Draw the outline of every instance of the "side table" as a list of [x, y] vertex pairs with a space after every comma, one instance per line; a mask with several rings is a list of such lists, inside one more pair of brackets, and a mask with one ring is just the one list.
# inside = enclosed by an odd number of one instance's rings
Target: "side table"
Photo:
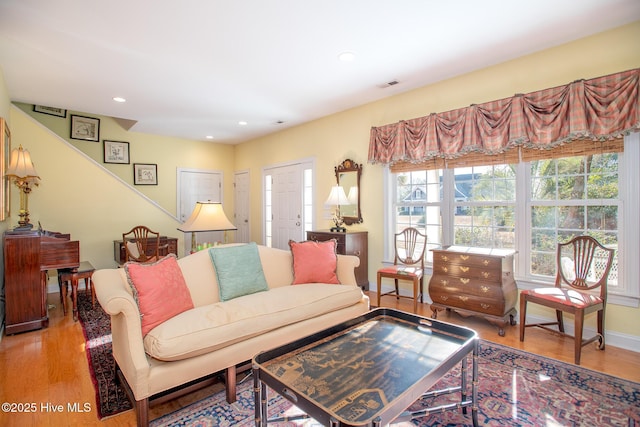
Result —
[[85, 289], [91, 292], [92, 306], [95, 307], [95, 291], [91, 279], [95, 269], [89, 261], [82, 261], [77, 269], [60, 269], [58, 272], [58, 280], [60, 288], [64, 314], [66, 315], [67, 311], [67, 306], [66, 299], [68, 291], [68, 282], [71, 283], [72, 292], [73, 314], [74, 321], [78, 321], [77, 296], [78, 283], [80, 279], [85, 279]]

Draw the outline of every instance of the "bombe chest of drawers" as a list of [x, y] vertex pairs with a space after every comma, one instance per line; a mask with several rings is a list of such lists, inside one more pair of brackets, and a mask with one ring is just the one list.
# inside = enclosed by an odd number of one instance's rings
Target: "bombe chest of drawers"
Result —
[[463, 316], [481, 316], [499, 327], [499, 335], [504, 336], [504, 326], [508, 323], [515, 326], [517, 288], [513, 274], [514, 251], [508, 250], [476, 248], [457, 246], [452, 246], [445, 249], [433, 249], [433, 274], [429, 283], [429, 295], [433, 303], [431, 304], [432, 318], [437, 318], [438, 311], [446, 309], [454, 311]]

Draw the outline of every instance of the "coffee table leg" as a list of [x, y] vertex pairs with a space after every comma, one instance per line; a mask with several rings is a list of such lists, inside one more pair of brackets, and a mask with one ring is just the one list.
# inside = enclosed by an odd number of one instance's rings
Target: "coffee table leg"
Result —
[[[467, 362], [468, 356], [466, 356], [462, 359], [461, 368], [461, 401], [464, 402], [467, 400], [467, 382], [468, 360]], [[465, 416], [468, 412], [466, 406], [461, 409]]]
[[254, 392], [254, 400], [255, 422], [255, 427], [267, 427], [266, 396], [266, 388], [260, 379], [259, 373], [259, 369], [254, 367], [253, 370]]
[[473, 426], [476, 427], [478, 426], [478, 398], [477, 394], [478, 384], [478, 370], [479, 348], [479, 340], [475, 340], [473, 351], [472, 370], [472, 418]]

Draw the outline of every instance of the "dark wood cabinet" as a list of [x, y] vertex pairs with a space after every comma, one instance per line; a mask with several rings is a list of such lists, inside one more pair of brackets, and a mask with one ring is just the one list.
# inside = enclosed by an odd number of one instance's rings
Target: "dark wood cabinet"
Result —
[[[123, 240], [114, 240], [114, 259], [120, 266], [126, 262], [126, 257], [124, 245]], [[160, 236], [160, 246], [168, 245], [168, 253], [174, 253], [177, 257], [177, 251], [178, 247], [177, 238], [162, 236]], [[153, 255], [154, 247], [150, 246], [147, 251], [149, 256]], [[133, 241], [132, 239], [129, 241]]]
[[333, 232], [328, 230], [322, 230], [318, 231], [307, 231], [307, 239], [315, 241], [326, 241], [332, 239], [337, 239], [337, 253], [344, 255], [354, 255], [360, 258], [360, 265], [356, 268], [355, 273], [357, 284], [364, 290], [368, 290], [369, 286], [368, 275], [368, 232], [364, 231]]
[[436, 319], [438, 310], [448, 309], [458, 312], [462, 315], [478, 315], [499, 326], [499, 335], [504, 336], [504, 326], [508, 323], [515, 324], [517, 289], [513, 274], [514, 251], [504, 250], [462, 247], [453, 246], [446, 249], [438, 250], [433, 250], [433, 274], [429, 283], [429, 294], [432, 301], [431, 309], [433, 313], [432, 317]]
[[79, 242], [70, 240], [68, 234], [53, 233], [33, 231], [6, 231], [3, 236], [4, 259], [5, 313], [5, 330], [8, 335], [48, 327], [48, 319], [46, 295], [47, 289], [46, 271], [50, 269], [65, 268], [76, 268], [79, 264]]

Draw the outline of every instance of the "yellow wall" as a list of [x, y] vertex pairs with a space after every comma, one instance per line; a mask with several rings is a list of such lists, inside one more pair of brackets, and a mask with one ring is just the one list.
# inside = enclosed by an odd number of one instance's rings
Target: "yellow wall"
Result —
[[[239, 145], [236, 150], [236, 169], [249, 169], [253, 171], [251, 184], [255, 195], [260, 188], [261, 168], [267, 165], [309, 157], [315, 158], [317, 179], [316, 214], [318, 228], [328, 228], [329, 222], [324, 220], [322, 204], [334, 180], [333, 168], [346, 157], [364, 165], [361, 194], [363, 223], [349, 228], [369, 230], [369, 281], [375, 284], [375, 275], [383, 260], [383, 170], [381, 166], [367, 164], [369, 133], [371, 126], [377, 126], [466, 106], [565, 84], [581, 78], [588, 79], [640, 67], [640, 50], [637, 42], [640, 38], [640, 21], [623, 27], [457, 77], [327, 117]], [[616, 306], [607, 311], [607, 328], [638, 337], [640, 333], [640, 322], [628, 322], [628, 318], [640, 318], [640, 309]], [[260, 203], [252, 203], [252, 239], [259, 241], [262, 235], [260, 224], [262, 212]]]
[[[625, 70], [640, 67], [640, 50], [636, 46], [640, 36], [640, 21], [627, 26], [451, 79], [330, 116], [233, 147], [133, 133], [121, 134], [118, 125], [103, 117], [101, 138], [130, 141], [132, 161], [159, 164], [159, 187], [142, 189], [170, 213], [175, 214], [175, 168], [180, 167], [224, 170], [224, 202], [228, 215], [233, 212], [233, 171], [249, 170], [251, 176], [251, 238], [260, 243], [262, 239], [261, 176], [263, 167], [312, 157], [316, 165], [316, 228], [328, 228], [323, 203], [335, 179], [333, 168], [347, 157], [364, 165], [362, 180], [362, 210], [364, 223], [349, 228], [369, 231], [369, 280], [374, 283], [376, 270], [382, 264], [383, 244], [383, 175], [381, 166], [367, 164], [369, 133], [371, 127], [443, 111], [564, 84], [580, 78], [591, 78]], [[42, 187], [36, 188], [29, 199], [33, 222], [40, 220], [47, 229], [68, 232], [81, 241], [81, 258], [89, 260], [99, 268], [113, 266], [112, 241], [133, 225], [144, 222], [168, 235], [180, 237], [177, 220], [140, 196], [133, 189], [110, 176], [102, 166], [102, 144], [93, 143], [91, 155], [97, 162], [89, 160], [17, 107], [11, 107], [9, 117], [14, 146], [21, 144], [30, 150], [42, 179]], [[640, 322], [628, 322], [640, 317], [640, 309], [614, 306], [607, 311], [607, 329], [640, 338]], [[5, 112], [10, 98], [0, 77], [0, 114]], [[14, 226], [17, 220], [17, 192], [14, 188], [12, 217], [0, 227]], [[114, 173], [131, 180], [125, 166], [116, 164]]]

